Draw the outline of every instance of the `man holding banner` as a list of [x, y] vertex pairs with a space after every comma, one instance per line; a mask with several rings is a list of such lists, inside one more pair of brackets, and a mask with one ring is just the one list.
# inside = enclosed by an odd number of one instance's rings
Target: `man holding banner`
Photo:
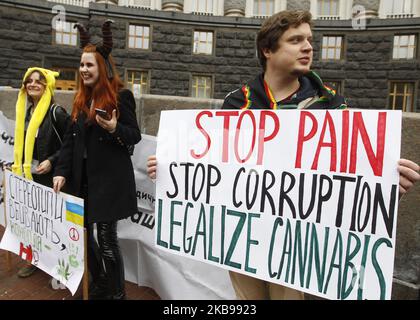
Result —
[[[339, 95], [333, 90], [327, 87], [316, 73], [310, 70], [313, 58], [311, 13], [303, 11], [283, 11], [272, 16], [264, 22], [257, 36], [257, 52], [260, 63], [264, 70], [258, 77], [241, 88], [228, 94], [223, 105], [222, 109], [343, 109], [347, 107], [345, 99]], [[230, 272], [232, 283], [237, 295], [241, 299], [303, 299], [303, 293], [287, 287], [264, 281], [234, 272]], [[418, 165], [408, 160], [402, 159], [400, 163], [400, 194], [404, 194], [414, 183], [420, 179]]]
[[[285, 109], [309, 109], [313, 110], [334, 109], [347, 109], [346, 101], [333, 90], [325, 86], [319, 76], [310, 70], [313, 56], [311, 13], [303, 11], [284, 11], [276, 14], [264, 22], [257, 36], [257, 44], [258, 56], [264, 71], [257, 78], [241, 88], [228, 94], [223, 105], [222, 109], [270, 109], [274, 110]], [[236, 293], [239, 299], [292, 299], [301, 300], [304, 292], [235, 272], [230, 271], [231, 280]], [[418, 165], [409, 160], [401, 159], [398, 166], [399, 174], [399, 190], [400, 196], [408, 191], [420, 178]], [[151, 179], [156, 179], [157, 164], [156, 155], [148, 158], [148, 174]], [[201, 125], [199, 116], [195, 120], [198, 128], [207, 139], [207, 148], [200, 157], [208, 152], [210, 145], [209, 131], [205, 131]], [[182, 225], [172, 218], [174, 213], [171, 208], [170, 247], [180, 250], [173, 243], [173, 224]], [[175, 173], [176, 164], [170, 164], [170, 172], [175, 185]], [[168, 248], [168, 244], [159, 238], [161, 235], [158, 230], [158, 245]], [[229, 115], [224, 113], [224, 129], [229, 126]], [[189, 206], [194, 206], [188, 203], [185, 213], [185, 223]], [[215, 119], [210, 111], [207, 115], [208, 119]], [[258, 245], [255, 241], [248, 239], [250, 245]], [[178, 191], [177, 186], [174, 194], [166, 193], [173, 198]], [[340, 246], [335, 243], [333, 256], [335, 256], [336, 248]], [[182, 202], [171, 203], [172, 208]], [[181, 162], [180, 166], [185, 166], [190, 163]], [[191, 152], [192, 156], [197, 159], [198, 155]], [[197, 230], [201, 231], [199, 219]], [[200, 211], [200, 220], [202, 215], [204, 211]], [[338, 234], [336, 239], [342, 239]], [[158, 210], [159, 215], [163, 212]], [[286, 149], [282, 152], [288, 153]]]

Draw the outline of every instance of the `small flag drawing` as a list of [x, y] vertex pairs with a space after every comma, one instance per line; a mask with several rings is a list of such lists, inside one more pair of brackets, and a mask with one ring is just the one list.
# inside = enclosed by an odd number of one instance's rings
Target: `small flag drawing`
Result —
[[83, 227], [84, 225], [84, 208], [81, 206], [77, 204], [66, 201], [66, 220], [74, 223]]

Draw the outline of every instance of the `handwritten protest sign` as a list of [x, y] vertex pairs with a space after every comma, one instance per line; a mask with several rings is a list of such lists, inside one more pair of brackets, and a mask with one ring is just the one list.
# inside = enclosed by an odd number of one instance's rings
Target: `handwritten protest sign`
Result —
[[[184, 258], [156, 249], [154, 245], [154, 239], [155, 217], [154, 213], [155, 195], [155, 185], [147, 176], [145, 163], [148, 156], [156, 153], [156, 138], [152, 136], [142, 135], [142, 140], [135, 148], [132, 160], [135, 174], [138, 204], [138, 211], [129, 218], [121, 221], [118, 225], [118, 235], [125, 263], [125, 279], [139, 285], [153, 287], [162, 299], [234, 299], [234, 294], [226, 270], [216, 269], [209, 265], [197, 261], [192, 263]], [[0, 161], [10, 164], [13, 162], [13, 145], [14, 121], [8, 119], [0, 112], [0, 129], [2, 140], [0, 140]], [[0, 224], [4, 226], [4, 205], [3, 202], [0, 206]], [[2, 172], [0, 168], [0, 178], [2, 178]]]
[[125, 279], [141, 286], [147, 286], [153, 288], [163, 300], [177, 299], [181, 300], [186, 299], [234, 299], [235, 295], [227, 271], [198, 261], [192, 261], [183, 257], [160, 250], [154, 245], [155, 239], [155, 216], [154, 212], [155, 198], [155, 185], [148, 176], [146, 170], [146, 164], [148, 156], [156, 153], [156, 137], [142, 134], [142, 140], [136, 145], [132, 159], [136, 182], [138, 212], [127, 218], [118, 222], [118, 232], [119, 244], [124, 258], [125, 274]]
[[253, 111], [215, 110], [193, 111], [162, 111], [160, 122], [157, 151], [158, 161], [156, 195], [156, 245], [163, 250], [330, 299], [390, 299], [393, 273], [398, 201], [398, 180], [397, 163], [400, 155], [401, 111], [305, 111], [291, 110], [275, 111], [267, 110]]
[[6, 229], [0, 244], [0, 248], [13, 252], [58, 280], [68, 288], [74, 296], [82, 277], [84, 269], [84, 244], [83, 221], [84, 212], [83, 200], [63, 193], [57, 194], [52, 189], [16, 175], [6, 169], [5, 173], [6, 189]]

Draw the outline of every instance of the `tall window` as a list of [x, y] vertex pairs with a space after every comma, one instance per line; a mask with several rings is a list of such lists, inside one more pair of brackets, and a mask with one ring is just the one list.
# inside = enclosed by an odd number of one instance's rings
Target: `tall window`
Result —
[[214, 1], [212, 0], [193, 0], [192, 3], [192, 10], [190, 10], [194, 13], [209, 14], [213, 14], [214, 10]]
[[256, 16], [270, 16], [274, 14], [274, 0], [254, 0], [253, 11], [253, 15]]
[[74, 29], [75, 22], [70, 22], [60, 21], [56, 20], [55, 26], [54, 29], [55, 35], [54, 40], [55, 38], [55, 44], [58, 44], [76, 46], [77, 44], [77, 31], [78, 30]]
[[129, 25], [129, 39], [128, 46], [129, 48], [142, 49], [149, 49], [150, 45], [150, 28], [149, 26], [139, 25]]
[[213, 32], [209, 31], [194, 31], [194, 36], [193, 53], [196, 54], [204, 54], [211, 55], [213, 52]]
[[192, 97], [201, 98], [211, 98], [212, 88], [212, 77], [207, 76], [195, 75], [192, 78], [192, 90], [191, 95]]
[[338, 60], [342, 59], [343, 45], [343, 37], [341, 36], [324, 36], [323, 39], [322, 46], [321, 50], [322, 60]]
[[395, 110], [401, 110], [405, 112], [413, 112], [414, 102], [414, 83], [410, 82], [391, 82], [390, 85], [389, 104], [389, 108]]
[[141, 94], [145, 94], [149, 92], [149, 87], [148, 83], [149, 75], [147, 71], [129, 70], [127, 72], [127, 86], [133, 93], [136, 98], [138, 98]]
[[121, 1], [120, 5], [130, 6], [134, 7], [149, 8], [150, 10], [151, 6], [151, 0], [123, 0], [125, 1]]
[[394, 38], [393, 55], [393, 59], [414, 59], [416, 50], [416, 36], [414, 35], [395, 35]]
[[340, 9], [339, 4], [340, 6], [339, 0], [318, 0], [317, 5], [317, 14], [320, 18], [324, 17], [339, 16], [340, 12]]
[[402, 16], [405, 17], [412, 17], [414, 12], [414, 6], [413, 8], [414, 1], [412, 0], [382, 0], [382, 4], [381, 2], [383, 12], [384, 12], [386, 17], [388, 17], [393, 18], [393, 17], [397, 18]]
[[68, 68], [54, 68], [54, 70], [58, 71], [60, 75], [56, 81], [56, 89], [61, 90], [68, 90], [73, 91], [77, 90], [78, 73], [78, 69]]

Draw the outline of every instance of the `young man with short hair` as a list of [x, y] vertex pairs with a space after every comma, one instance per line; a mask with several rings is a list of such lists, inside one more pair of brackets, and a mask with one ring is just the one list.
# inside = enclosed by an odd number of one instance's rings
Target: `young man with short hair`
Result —
[[[313, 58], [312, 35], [312, 18], [310, 13], [306, 11], [283, 11], [272, 16], [264, 22], [257, 36], [257, 44], [258, 56], [264, 72], [243, 87], [228, 94], [223, 104], [222, 109], [343, 109], [347, 107], [345, 99], [333, 90], [324, 85], [319, 76], [314, 72], [310, 70]], [[305, 298], [303, 292], [234, 272], [230, 272], [232, 284], [239, 299], [262, 299], [301, 300]], [[401, 159], [399, 164], [400, 178], [400, 195], [406, 193], [420, 177], [418, 165], [409, 160]], [[155, 156], [150, 156], [147, 163], [149, 178], [156, 179], [157, 160]]]
[[[304, 11], [282, 11], [272, 16], [264, 22], [257, 36], [257, 49], [258, 57], [263, 68], [263, 72], [247, 84], [227, 95], [221, 108], [226, 109], [343, 109], [347, 107], [345, 99], [333, 90], [324, 85], [320, 77], [314, 72], [310, 70], [313, 58], [312, 35], [312, 18], [310, 12]], [[262, 299], [298, 300], [304, 300], [303, 292], [231, 271], [230, 275], [232, 284], [239, 299], [253, 300]], [[404, 194], [420, 178], [418, 165], [409, 160], [401, 159], [399, 164], [400, 178], [400, 195]]]

